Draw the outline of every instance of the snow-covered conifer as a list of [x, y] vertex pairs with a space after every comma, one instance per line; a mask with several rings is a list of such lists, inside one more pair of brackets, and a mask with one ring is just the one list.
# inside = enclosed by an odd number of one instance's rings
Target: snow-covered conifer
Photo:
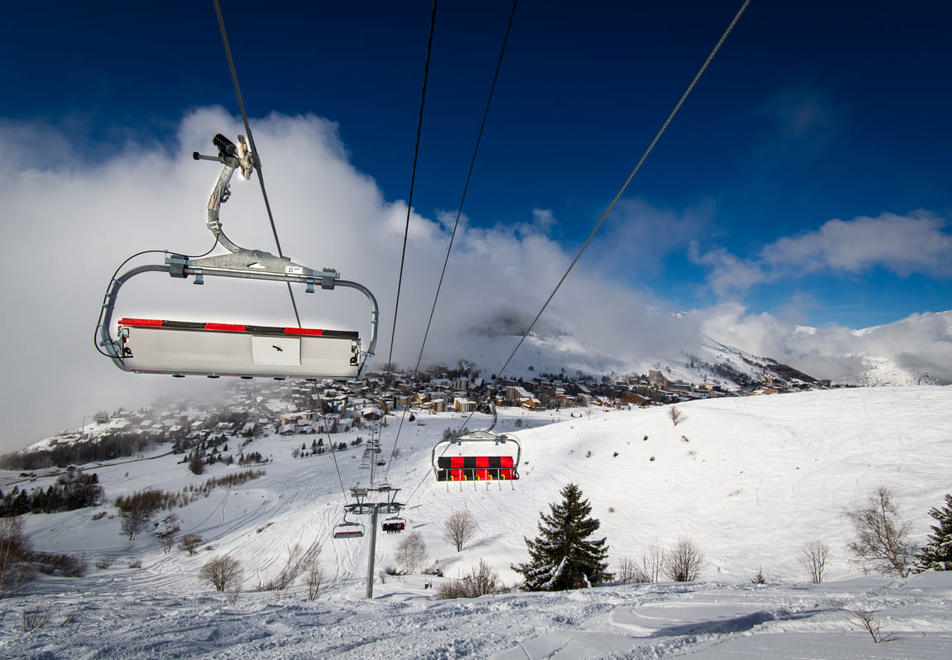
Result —
[[606, 539], [588, 540], [600, 528], [600, 521], [590, 517], [591, 507], [576, 484], [569, 484], [560, 491], [563, 499], [560, 504], [550, 504], [550, 514], [540, 513], [539, 536], [533, 540], [525, 539], [530, 556], [529, 562], [512, 566], [513, 570], [523, 575], [525, 589], [532, 591], [553, 591], [589, 587], [612, 579], [612, 575], [605, 571], [608, 565]]
[[934, 507], [929, 511], [929, 515], [936, 520], [938, 524], [931, 527], [932, 531], [928, 538], [927, 544], [920, 549], [916, 556], [917, 560], [917, 569], [921, 571], [931, 569], [943, 571], [952, 569], [952, 494], [945, 494], [945, 506], [940, 508]]

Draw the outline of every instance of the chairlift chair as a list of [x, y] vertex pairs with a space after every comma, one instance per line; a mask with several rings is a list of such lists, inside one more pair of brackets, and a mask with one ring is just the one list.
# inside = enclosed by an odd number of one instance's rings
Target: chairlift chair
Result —
[[343, 522], [336, 525], [332, 536], [336, 539], [341, 538], [361, 538], [364, 534], [364, 524], [357, 522], [352, 522], [347, 520], [345, 515]]
[[[440, 441], [434, 446], [431, 456], [434, 472], [438, 481], [468, 481], [515, 480], [519, 479], [518, 470], [521, 453], [521, 446], [515, 438], [487, 430], [478, 430]], [[458, 446], [460, 454], [451, 456], [445, 455], [453, 443]], [[492, 444], [494, 449], [493, 453], [477, 452], [488, 444]], [[440, 452], [441, 445], [447, 446]]]
[[400, 533], [406, 528], [406, 521], [402, 518], [398, 516], [392, 516], [384, 520], [382, 524], [382, 531], [389, 533]]
[[[219, 217], [220, 205], [230, 197], [229, 181], [237, 168], [246, 180], [254, 167], [254, 156], [242, 135], [237, 146], [219, 133], [213, 141], [219, 151], [217, 157], [193, 154], [196, 160], [215, 160], [223, 165], [207, 205], [207, 227], [228, 253], [197, 257], [168, 252], [163, 264], [150, 264], [131, 268], [113, 277], [106, 291], [97, 329], [98, 343], [102, 352], [120, 369], [137, 373], [169, 374], [179, 377], [187, 375], [293, 378], [353, 378], [361, 376], [374, 354], [377, 339], [378, 305], [372, 293], [360, 283], [340, 279], [340, 274], [333, 268], [313, 269], [267, 252], [242, 248], [231, 241], [222, 230]], [[307, 293], [314, 293], [317, 287], [328, 292], [340, 287], [355, 289], [366, 297], [372, 307], [368, 350], [362, 350], [359, 333], [355, 331], [211, 322], [187, 322], [158, 318], [120, 318], [113, 337], [112, 319], [120, 288], [131, 278], [146, 272], [164, 272], [177, 279], [193, 278], [194, 284], [204, 284], [205, 278], [222, 277], [303, 285]]]

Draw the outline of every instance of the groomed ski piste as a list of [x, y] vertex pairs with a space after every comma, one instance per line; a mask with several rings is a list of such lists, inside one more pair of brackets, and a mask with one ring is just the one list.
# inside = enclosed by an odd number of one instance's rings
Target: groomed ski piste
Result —
[[[952, 572], [929, 572], [904, 579], [864, 574], [845, 548], [854, 535], [843, 511], [863, 503], [880, 485], [890, 489], [915, 543], [923, 543], [933, 520], [928, 513], [952, 487], [952, 387], [842, 389], [756, 397], [714, 399], [677, 404], [684, 419], [674, 426], [667, 406], [638, 409], [581, 408], [539, 412], [501, 408], [498, 430], [515, 435], [523, 447], [519, 481], [500, 483], [438, 483], [432, 475], [430, 451], [446, 428], [457, 428], [465, 418], [457, 413], [420, 414], [403, 428], [396, 458], [389, 460], [399, 418], [391, 415], [380, 439], [391, 485], [400, 487], [408, 533], [419, 532], [427, 545], [426, 567], [437, 563], [445, 577], [385, 574], [396, 566], [400, 535], [378, 534], [373, 601], [364, 600], [369, 537], [332, 540], [345, 501], [331, 454], [292, 458], [292, 451], [320, 436], [266, 436], [243, 448], [273, 458], [262, 477], [229, 489], [220, 488], [178, 510], [183, 532], [199, 534], [205, 539], [194, 557], [176, 548], [166, 555], [149, 532], [128, 541], [111, 500], [150, 487], [173, 491], [239, 470], [219, 463], [194, 476], [165, 446], [137, 459], [83, 467], [98, 474], [108, 500], [100, 507], [66, 513], [25, 515], [26, 529], [36, 550], [85, 555], [90, 565], [84, 578], [41, 576], [18, 596], [0, 600], [0, 658], [92, 658], [212, 657], [217, 658], [597, 658], [601, 657], [944, 658], [952, 657]], [[437, 600], [439, 582], [461, 576], [484, 559], [508, 587], [520, 581], [510, 565], [528, 559], [523, 537], [535, 537], [538, 517], [570, 481], [579, 485], [607, 539], [612, 564], [626, 557], [639, 563], [648, 545], [671, 547], [681, 539], [691, 539], [704, 554], [704, 567], [697, 582], [614, 585], [557, 593], [506, 592], [474, 599]], [[291, 546], [320, 541], [325, 580], [316, 599], [309, 600], [304, 578], [286, 592], [255, 591], [280, 570]], [[228, 554], [244, 567], [243, 591], [236, 597], [216, 592], [197, 575], [209, 558]], [[817, 539], [832, 551], [822, 584], [812, 584], [796, 558], [801, 546]], [[443, 536], [443, 521], [460, 509], [473, 513], [480, 528], [460, 553]], [[875, 621], [896, 640], [880, 644], [851, 621], [848, 608], [876, 609]], [[359, 480], [360, 447], [336, 453], [345, 489]], [[25, 615], [45, 614], [45, 624], [26, 631]], [[41, 476], [25, 487], [45, 486], [54, 478]], [[358, 431], [334, 435], [335, 442], [352, 440]], [[468, 426], [476, 429], [488, 419], [477, 414]], [[94, 566], [101, 559], [114, 560], [107, 569]], [[762, 570], [767, 584], [751, 583]]]

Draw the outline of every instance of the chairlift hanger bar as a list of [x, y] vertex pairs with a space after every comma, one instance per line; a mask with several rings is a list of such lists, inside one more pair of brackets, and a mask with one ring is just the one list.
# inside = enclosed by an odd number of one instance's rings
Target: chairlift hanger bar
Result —
[[341, 287], [356, 289], [365, 295], [371, 306], [371, 333], [368, 348], [362, 354], [355, 377], [362, 375], [366, 366], [375, 353], [379, 312], [377, 301], [369, 289], [359, 283], [341, 279], [338, 271], [327, 267], [317, 270], [292, 261], [289, 257], [277, 256], [268, 252], [243, 248], [234, 243], [223, 232], [219, 215], [221, 203], [227, 201], [230, 196], [229, 183], [236, 169], [240, 168], [242, 176], [247, 179], [254, 168], [254, 157], [243, 138], [239, 135], [239, 146], [218, 133], [213, 140], [219, 151], [218, 157], [193, 154], [195, 160], [211, 160], [221, 162], [223, 166], [209, 198], [207, 209], [207, 227], [228, 253], [194, 258], [169, 252], [164, 264], [150, 264], [132, 268], [112, 279], [104, 299], [102, 319], [99, 329], [100, 344], [106, 353], [121, 370], [134, 371], [124, 361], [120, 342], [111, 335], [112, 318], [120, 287], [133, 277], [146, 272], [167, 272], [171, 277], [184, 279], [193, 275], [195, 284], [203, 284], [205, 277], [222, 277], [302, 284], [306, 286], [306, 292], [313, 293], [317, 284], [326, 291]]

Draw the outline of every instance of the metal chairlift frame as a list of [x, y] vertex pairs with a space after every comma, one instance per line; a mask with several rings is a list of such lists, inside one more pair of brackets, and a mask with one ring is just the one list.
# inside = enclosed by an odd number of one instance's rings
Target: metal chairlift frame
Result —
[[[105, 294], [98, 332], [99, 344], [117, 367], [126, 371], [169, 373], [180, 376], [189, 375], [217, 376], [222, 375], [318, 378], [323, 377], [352, 378], [361, 376], [375, 352], [379, 311], [376, 299], [366, 287], [356, 282], [340, 279], [339, 271], [327, 267], [317, 270], [267, 252], [242, 248], [230, 240], [223, 232], [219, 216], [221, 204], [230, 197], [230, 181], [236, 169], [240, 169], [242, 177], [249, 178], [254, 166], [254, 157], [241, 135], [237, 146], [219, 133], [213, 141], [220, 151], [217, 157], [192, 154], [196, 160], [215, 160], [223, 165], [209, 199], [207, 209], [207, 227], [228, 253], [193, 258], [170, 252], [162, 264], [149, 264], [132, 268], [114, 277]], [[337, 287], [356, 289], [366, 297], [371, 307], [371, 330], [367, 351], [360, 350], [359, 339], [352, 339], [352, 356], [347, 369], [340, 369], [330, 374], [312, 373], [287, 367], [266, 365], [244, 373], [219, 372], [207, 369], [137, 369], [134, 360], [123, 354], [123, 337], [112, 337], [112, 318], [120, 288], [133, 277], [147, 272], [164, 272], [175, 278], [185, 279], [192, 275], [195, 284], [203, 284], [206, 277], [222, 277], [306, 285], [306, 293], [313, 293], [317, 285], [323, 290], [333, 290]], [[327, 331], [328, 336], [334, 337], [334, 331]], [[304, 331], [300, 336], [304, 339], [308, 333]], [[336, 333], [349, 336], [356, 333]]]

